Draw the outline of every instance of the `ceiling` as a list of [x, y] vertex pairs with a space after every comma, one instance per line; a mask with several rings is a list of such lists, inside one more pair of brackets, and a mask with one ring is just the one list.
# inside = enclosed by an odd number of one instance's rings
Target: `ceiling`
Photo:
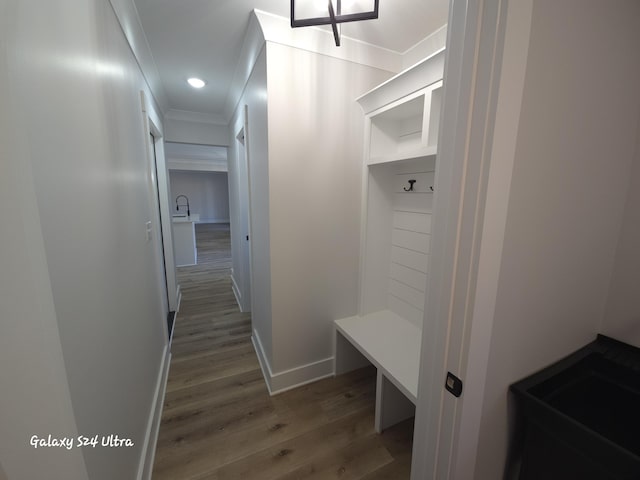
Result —
[[[169, 108], [216, 115], [222, 115], [252, 10], [257, 9], [289, 18], [290, 0], [134, 0], [143, 28], [160, 75], [162, 84], [168, 98]], [[448, 0], [380, 0], [379, 19], [342, 25], [342, 37], [348, 37], [401, 53], [405, 52], [429, 34], [447, 22]], [[192, 76], [203, 78], [209, 83], [204, 89], [196, 90], [187, 85], [186, 79]]]

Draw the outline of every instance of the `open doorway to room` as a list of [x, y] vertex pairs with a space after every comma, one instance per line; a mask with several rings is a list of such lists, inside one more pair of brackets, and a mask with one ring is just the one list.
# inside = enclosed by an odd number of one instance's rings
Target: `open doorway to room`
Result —
[[229, 190], [227, 172], [227, 147], [168, 142], [165, 147], [169, 174], [169, 195], [171, 207], [176, 267], [193, 266], [199, 264], [199, 247], [196, 232], [212, 229], [209, 225], [218, 225], [222, 230], [229, 229]]
[[[172, 142], [165, 142], [165, 151], [170, 179], [170, 186], [174, 217], [185, 216], [189, 213], [201, 223], [229, 223], [229, 209], [227, 175], [227, 147], [223, 146], [202, 145]], [[182, 198], [176, 201], [177, 195], [186, 195], [188, 199]], [[189, 200], [189, 211], [185, 200]]]
[[237, 197], [234, 212], [235, 227], [238, 231], [238, 235], [232, 235], [232, 241], [235, 240], [234, 267], [232, 271], [233, 290], [241, 310], [247, 312], [251, 311], [252, 276], [251, 269], [251, 220], [249, 174], [249, 159], [246, 144], [246, 114], [245, 116], [245, 124], [235, 136], [236, 142], [235, 156], [233, 160], [235, 173], [233, 180], [232, 192]]
[[[167, 233], [166, 227], [167, 223], [165, 218], [168, 213], [166, 206], [166, 197], [163, 203], [162, 181], [159, 175], [160, 169], [158, 165], [159, 161], [158, 156], [158, 145], [161, 139], [157, 137], [153, 129], [150, 132], [150, 140], [155, 182], [155, 188], [157, 197], [158, 217], [160, 226], [159, 233], [160, 247], [162, 251], [161, 260], [161, 265], [162, 275], [164, 282], [163, 301], [163, 305], [166, 312], [166, 317], [168, 333], [169, 338], [171, 338], [175, 319], [176, 309], [175, 299], [171, 299], [169, 283], [172, 283], [175, 287], [175, 274], [170, 276], [167, 266], [167, 251], [170, 247], [165, 240]], [[166, 183], [166, 177], [163, 177], [164, 182]]]

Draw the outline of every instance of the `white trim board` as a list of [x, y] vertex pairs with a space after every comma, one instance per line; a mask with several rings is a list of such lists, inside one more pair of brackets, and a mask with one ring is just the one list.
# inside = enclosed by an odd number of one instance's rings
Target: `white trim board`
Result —
[[259, 21], [254, 11], [252, 11], [249, 17], [249, 22], [242, 46], [234, 72], [232, 81], [225, 100], [223, 117], [227, 119], [228, 125], [232, 122], [236, 111], [239, 107], [239, 103], [255, 65], [265, 44], [265, 38]]
[[252, 342], [270, 395], [273, 396], [335, 375], [334, 370], [334, 356], [280, 372], [274, 374], [265, 354], [257, 331], [253, 329]]
[[213, 218], [214, 219], [206, 218], [200, 220], [194, 223], [201, 224], [226, 224], [230, 223], [230, 219], [228, 218], [223, 218], [219, 219]]
[[[484, 375], [469, 376], [469, 333], [477, 328], [470, 325], [478, 275], [479, 250], [482, 232], [494, 122], [496, 118], [496, 92], [503, 62], [505, 13], [508, 0], [484, 4], [473, 0], [452, 1], [449, 26], [445, 75], [447, 79], [439, 134], [436, 179], [438, 190], [434, 200], [432, 248], [429, 263], [428, 293], [425, 306], [425, 322], [423, 332], [421, 366], [416, 414], [411, 480], [427, 479], [472, 478], [477, 442], [477, 428], [484, 385]], [[443, 382], [448, 369], [466, 382], [462, 398], [456, 398], [444, 391]], [[527, 6], [513, 3], [509, 10], [521, 10]], [[516, 56], [527, 59], [519, 50]], [[487, 284], [487, 277], [482, 275], [483, 283]], [[472, 360], [482, 364], [482, 359]]]
[[167, 343], [164, 348], [161, 365], [158, 374], [156, 385], [155, 393], [151, 407], [144, 441], [141, 454], [138, 470], [136, 477], [137, 480], [151, 480], [151, 476], [155, 457], [156, 445], [160, 427], [160, 423], [163, 409], [171, 358], [171, 354]]
[[[465, 335], [450, 341], [448, 363], [458, 362], [461, 374], [466, 378], [466, 397], [455, 412], [450, 471], [450, 477], [466, 478], [475, 474], [486, 381], [501, 260], [501, 254], [505, 232], [511, 184], [527, 65], [533, 6], [533, 0], [519, 2], [508, 2], [508, 7], [503, 4], [493, 15], [501, 20], [493, 20], [502, 27], [496, 29], [495, 64], [491, 84], [486, 87], [490, 100], [491, 116], [473, 120], [476, 125], [485, 123], [485, 143], [482, 153], [487, 171], [482, 179], [483, 193], [478, 202], [483, 202], [483, 222], [478, 222], [481, 230], [472, 261], [476, 265], [470, 276], [477, 285], [475, 292], [471, 290], [472, 295], [465, 320]], [[491, 22], [491, 17], [483, 23]]]
[[241, 299], [242, 295], [237, 285], [237, 283], [234, 277], [233, 272], [233, 268], [230, 276], [232, 284], [232, 290], [234, 294], [235, 299], [239, 308], [240, 312], [243, 312]]
[[228, 172], [228, 165], [226, 160], [215, 161], [207, 160], [199, 160], [175, 158], [167, 158], [167, 166], [169, 171], [191, 171], [214, 172]]
[[270, 395], [273, 395], [271, 387], [271, 371], [270, 366], [268, 362], [257, 330], [253, 329], [251, 340], [260, 365], [263, 376], [268, 390]]
[[402, 57], [403, 69], [406, 69], [421, 61], [446, 46], [447, 30], [447, 24], [445, 24], [434, 31], [426, 37], [402, 53]]
[[334, 358], [330, 357], [325, 359], [273, 374], [271, 382], [272, 388], [271, 394], [274, 395], [318, 381], [326, 378], [334, 376]]
[[109, 4], [115, 15], [120, 26], [123, 36], [126, 38], [128, 46], [137, 62], [151, 94], [160, 107], [161, 111], [167, 110], [169, 104], [167, 95], [162, 83], [158, 69], [154, 59], [135, 6], [132, 1], [124, 0], [109, 0]]

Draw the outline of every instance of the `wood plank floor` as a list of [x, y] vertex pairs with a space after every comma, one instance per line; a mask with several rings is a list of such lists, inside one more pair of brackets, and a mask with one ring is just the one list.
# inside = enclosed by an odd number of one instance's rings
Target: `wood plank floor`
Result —
[[324, 380], [272, 397], [268, 394], [250, 338], [251, 326], [250, 314], [240, 314], [231, 289], [230, 274], [230, 242], [228, 225], [201, 224], [196, 226], [199, 265], [177, 269], [183, 296], [176, 323], [172, 349], [173, 353], [153, 472], [153, 480], [241, 479], [252, 480], [330, 479], [401, 480], [409, 478], [413, 420], [405, 421], [379, 435], [374, 432], [375, 369], [366, 368], [335, 378]]

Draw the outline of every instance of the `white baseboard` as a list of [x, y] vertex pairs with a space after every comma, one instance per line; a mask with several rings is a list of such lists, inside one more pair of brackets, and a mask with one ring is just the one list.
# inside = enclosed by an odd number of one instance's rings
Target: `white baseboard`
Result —
[[202, 223], [209, 224], [215, 224], [226, 223], [230, 223], [230, 219], [202, 219], [197, 222], [197, 223], [204, 224]]
[[163, 354], [161, 367], [159, 371], [156, 386], [155, 393], [151, 407], [144, 441], [138, 469], [137, 480], [151, 480], [157, 442], [165, 396], [171, 356], [169, 345], [166, 345]]
[[259, 362], [265, 382], [267, 386], [270, 395], [272, 395], [271, 382], [271, 375], [272, 377], [270, 366], [265, 354], [257, 331], [253, 329], [251, 340]]
[[334, 358], [331, 357], [287, 370], [281, 372], [273, 373], [269, 362], [265, 354], [257, 331], [253, 329], [252, 342], [270, 395], [275, 395], [322, 379], [334, 376]]
[[333, 357], [325, 359], [273, 374], [271, 380], [271, 395], [278, 394], [322, 379], [334, 376], [333, 367], [334, 362]]
[[171, 329], [171, 332], [168, 339], [168, 345], [167, 347], [170, 353], [173, 337], [175, 333], [175, 332], [178, 319], [178, 312], [177, 310], [174, 314], [173, 325]]
[[242, 296], [239, 289], [237, 285], [237, 283], [233, 275], [233, 271], [232, 270], [231, 276], [232, 288], [236, 301], [241, 312], [243, 312], [242, 304], [241, 300]]
[[178, 284], [176, 293], [177, 303], [176, 310], [176, 314], [179, 312], [180, 308], [182, 295], [181, 290], [181, 286], [179, 285]]

